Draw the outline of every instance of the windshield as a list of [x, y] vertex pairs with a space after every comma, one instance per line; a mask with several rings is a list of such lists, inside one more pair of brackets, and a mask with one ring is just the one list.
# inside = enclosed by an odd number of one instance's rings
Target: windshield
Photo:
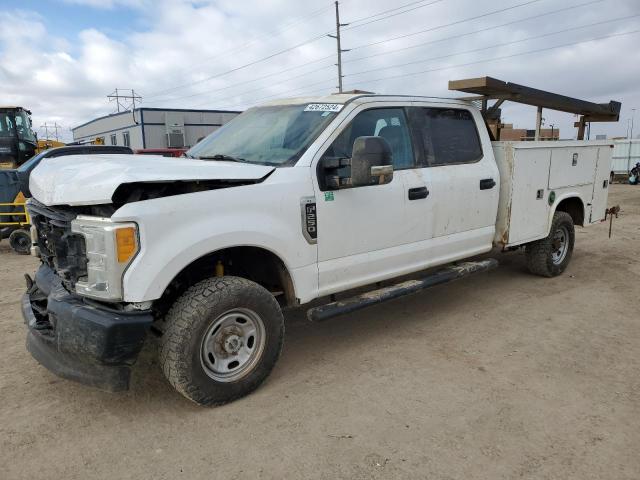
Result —
[[36, 139], [31, 127], [31, 123], [29, 118], [25, 111], [20, 111], [15, 115], [17, 133], [19, 138], [28, 142], [35, 143]]
[[15, 137], [15, 133], [13, 123], [12, 115], [7, 112], [0, 112], [0, 137]]
[[318, 108], [316, 104], [258, 107], [247, 110], [197, 144], [185, 154], [189, 157], [218, 160], [226, 160], [277, 166], [290, 165], [297, 161], [311, 144], [337, 114], [342, 105], [327, 104], [324, 110]]

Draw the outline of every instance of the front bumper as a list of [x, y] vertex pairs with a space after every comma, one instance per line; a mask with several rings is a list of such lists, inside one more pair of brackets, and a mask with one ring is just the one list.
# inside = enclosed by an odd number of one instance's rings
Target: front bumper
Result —
[[36, 274], [35, 281], [22, 298], [22, 313], [29, 330], [27, 337], [27, 348], [37, 361], [57, 375], [108, 391], [128, 390], [131, 369], [142, 347], [147, 331], [153, 320], [150, 311], [126, 312], [114, 310], [96, 303], [87, 303], [79, 295], [70, 294], [63, 286], [59, 277], [49, 267], [42, 265]]

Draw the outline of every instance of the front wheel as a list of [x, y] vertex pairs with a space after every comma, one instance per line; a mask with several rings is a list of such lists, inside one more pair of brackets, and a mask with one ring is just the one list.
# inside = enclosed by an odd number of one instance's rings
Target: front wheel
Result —
[[25, 255], [29, 254], [32, 243], [30, 234], [27, 230], [21, 229], [17, 229], [10, 233], [9, 240], [10, 244], [14, 251], [20, 254]]
[[186, 397], [198, 404], [210, 406], [224, 404], [246, 395], [256, 389], [269, 375], [281, 352], [284, 334], [284, 320], [279, 306], [272, 294], [256, 283], [239, 277], [226, 276], [206, 279], [189, 288], [173, 305], [166, 317], [166, 326], [162, 339], [160, 357], [164, 374], [173, 387]]
[[555, 211], [549, 235], [545, 238], [526, 245], [526, 252], [527, 266], [531, 273], [542, 276], [549, 277], [553, 277], [561, 274], [570, 262], [575, 242], [575, 231], [572, 217], [567, 212], [556, 212]]

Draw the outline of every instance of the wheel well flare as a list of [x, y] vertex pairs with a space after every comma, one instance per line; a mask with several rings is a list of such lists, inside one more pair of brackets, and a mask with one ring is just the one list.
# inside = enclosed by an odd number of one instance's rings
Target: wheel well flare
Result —
[[244, 278], [256, 282], [273, 294], [282, 306], [296, 305], [296, 298], [292, 279], [283, 261], [271, 251], [258, 247], [242, 246], [224, 249], [207, 254], [195, 260], [184, 268], [180, 272], [170, 283], [160, 299], [156, 301], [156, 308], [162, 316], [166, 312], [175, 300], [190, 287], [200, 281], [213, 276], [230, 275]]
[[562, 200], [556, 207], [556, 211], [562, 211], [568, 213], [572, 217], [574, 225], [584, 226], [584, 216], [585, 215], [583, 202], [580, 198], [576, 197], [570, 197]]

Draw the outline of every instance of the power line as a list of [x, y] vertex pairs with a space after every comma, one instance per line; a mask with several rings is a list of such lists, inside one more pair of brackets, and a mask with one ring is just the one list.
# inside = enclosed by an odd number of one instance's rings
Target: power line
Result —
[[[459, 38], [529, 20], [596, 3], [599, 3], [605, 0], [591, 0], [591, 1], [536, 15], [490, 27], [485, 28], [462, 34], [447, 37], [430, 41], [407, 47], [392, 50], [353, 59], [347, 59], [342, 63], [350, 63], [399, 51], [415, 48], [426, 45]], [[163, 100], [161, 99], [151, 102], [156, 103], [167, 100], [172, 101], [195, 97], [204, 95], [208, 95], [230, 89], [235, 87], [269, 78], [334, 57], [334, 55], [328, 55], [318, 59], [275, 72], [266, 75], [212, 90], [174, 97]], [[292, 77], [288, 77], [285, 81], [293, 80], [322, 70], [327, 67], [322, 67]], [[235, 95], [242, 95], [263, 89], [259, 88], [242, 92]], [[508, 8], [515, 8], [526, 5], [533, 2], [528, 2]], [[503, 9], [488, 13], [492, 14], [504, 11]], [[439, 28], [450, 25], [450, 24], [436, 26], [435, 28]], [[204, 103], [217, 100], [215, 97]], [[192, 107], [201, 106], [203, 103], [198, 103]], [[364, 48], [363, 44], [355, 48]], [[471, 19], [466, 19], [462, 21], [467, 21]], [[412, 2], [412, 4], [417, 3], [421, 2]], [[382, 14], [391, 10], [387, 10]]]
[[[313, 11], [306, 15], [296, 17], [279, 29], [273, 30], [257, 37], [241, 45], [237, 46], [213, 56], [202, 60], [202, 61], [192, 65], [192, 68], [201, 65], [205, 64], [219, 58], [244, 49], [258, 42], [259, 40], [268, 38], [275, 37], [287, 31], [306, 20], [318, 16], [326, 10], [333, 7], [332, 2], [319, 9]], [[153, 92], [146, 98], [156, 97], [160, 92]], [[349, 0], [343, 0], [343, 3], [347, 1]]]
[[[386, 13], [394, 12], [401, 9], [418, 4], [426, 2], [428, 0], [420, 0], [414, 1], [391, 9], [380, 12], [376, 14], [370, 15], [353, 20], [349, 21], [351, 25], [373, 18], [377, 17]], [[427, 5], [423, 5], [415, 8], [420, 8], [423, 6], [429, 6]], [[431, 3], [437, 3], [436, 1]], [[437, 0], [442, 1], [444, 0]]]
[[[163, 101], [173, 101], [205, 95], [209, 95], [250, 83], [273, 77], [300, 68], [332, 58], [334, 58], [335, 54], [331, 54], [312, 61], [307, 62], [264, 75], [260, 77], [256, 77], [246, 81], [238, 82], [228, 86], [202, 92], [198, 92], [186, 95], [164, 99], [155, 100], [151, 103], [157, 103]], [[320, 70], [321, 69], [314, 69], [292, 77], [288, 77], [286, 81], [302, 77]], [[255, 90], [251, 90], [243, 93], [251, 92]], [[323, 69], [329, 67], [327, 66], [320, 68]]]
[[607, 36], [597, 37], [581, 41], [569, 43], [548, 47], [507, 55], [476, 61], [424, 70], [416, 72], [404, 73], [390, 76], [364, 80], [363, 83], [372, 83], [380, 81], [419, 75], [427, 73], [474, 65], [512, 58], [524, 55], [533, 54], [552, 50], [606, 39], [611, 38], [640, 33], [640, 29], [631, 31], [608, 35]]
[[543, 0], [528, 0], [528, 1], [509, 7], [499, 9], [453, 22], [432, 27], [423, 30], [385, 39], [356, 46], [349, 49], [352, 51], [366, 47], [380, 44], [421, 34], [464, 23], [489, 16], [518, 8], [542, 1]]
[[[352, 25], [344, 30], [351, 30], [357, 28], [379, 21], [399, 15], [422, 8], [438, 3], [445, 1], [446, 0], [434, 0], [430, 2], [423, 5], [420, 5], [398, 12], [376, 19], [371, 20], [357, 25]], [[403, 6], [388, 10], [382, 13], [389, 12], [403, 8]], [[382, 14], [378, 14], [366, 17], [360, 20], [363, 20], [381, 15]], [[407, 4], [409, 5], [423, 2], [412, 2], [411, 4]], [[354, 23], [359, 21], [357, 20], [349, 23]]]
[[[417, 32], [410, 33], [379, 41], [361, 45], [351, 48], [353, 50], [412, 36], [471, 21], [477, 19], [529, 5], [542, 0], [528, 0], [528, 1], [509, 7], [499, 9], [446, 24], [433, 27]], [[203, 83], [213, 79], [256, 64], [267, 60], [281, 54], [292, 50], [323, 37], [326, 34], [323, 34], [303, 42], [265, 57], [235, 68], [226, 72], [222, 72], [204, 79], [164, 90], [162, 93], [172, 91], [184, 87]], [[331, 57], [327, 56], [286, 70], [292, 70], [299, 67], [320, 61]], [[379, 16], [391, 11], [406, 7], [411, 4], [393, 9], [384, 11], [368, 17]], [[215, 91], [222, 91], [237, 86], [235, 83], [234, 85], [221, 88]], [[189, 95], [188, 97], [213, 93], [210, 91]], [[283, 72], [283, 71], [266, 75], [259, 78], [269, 77]], [[402, 11], [381, 18], [387, 18], [406, 11]], [[298, 77], [313, 73], [313, 72], [306, 72]], [[256, 81], [259, 79], [253, 79], [243, 83], [248, 83], [251, 81]], [[187, 96], [173, 98], [176, 100]], [[412, 4], [420, 3], [422, 2], [412, 2]], [[419, 5], [421, 7], [428, 5]], [[159, 91], [155, 96], [159, 95]]]
[[[200, 80], [190, 82], [152, 93], [146, 96], [147, 99], [157, 97], [163, 94], [183, 88], [201, 84], [220, 77], [246, 68], [260, 63], [308, 44], [325, 37], [332, 32], [327, 32], [316, 36], [297, 44], [264, 57], [226, 71], [215, 74]], [[434, 0], [427, 4], [412, 8], [412, 10], [440, 2], [445, 1], [446, 0]], [[410, 10], [405, 10], [405, 11], [384, 16], [374, 21], [376, 21], [391, 17], [401, 13], [405, 13]], [[373, 17], [381, 15], [385, 12], [396, 10], [392, 9], [373, 15]], [[534, 1], [542, 1], [540, 0], [531, 0]], [[356, 26], [362, 26], [363, 24]]]
[[505, 42], [484, 47], [430, 58], [417, 61], [402, 63], [353, 73], [345, 76], [352, 76], [401, 67], [423, 63], [434, 60], [448, 58], [454, 56], [477, 52], [494, 48], [506, 46], [536, 39], [543, 38], [568, 32], [619, 21], [634, 18], [640, 16], [640, 14], [634, 14], [636, 15], [626, 16], [594, 23], [560, 30], [543, 34], [532, 36], [509, 42]]
[[[640, 33], [640, 29], [636, 30], [614, 34], [568, 43], [506, 55], [470, 62], [433, 68], [417, 72], [407, 73], [365, 80], [361, 83], [373, 83], [381, 81], [411, 76], [415, 76], [433, 72], [463, 67], [496, 61], [558, 49], [611, 38]], [[306, 89], [324, 83], [333, 82], [333, 77], [302, 86], [298, 89], [287, 92], [289, 94], [293, 94], [297, 92], [304, 91], [309, 94], [314, 92], [307, 92]], [[279, 93], [251, 100], [247, 103], [255, 104], [265, 100], [283, 95]], [[225, 108], [239, 108], [247, 104], [238, 103], [233, 106], [225, 106]], [[324, 88], [317, 90], [324, 91]]]
[[217, 74], [212, 75], [203, 79], [187, 83], [166, 89], [147, 96], [147, 98], [157, 97], [161, 94], [182, 88], [204, 83], [216, 78], [238, 71], [265, 61], [303, 46], [316, 41], [326, 36], [326, 33], [310, 38], [293, 46], [287, 48], [248, 63]]
[[351, 63], [396, 52], [408, 50], [424, 46], [464, 37], [519, 23], [554, 14], [597, 3], [603, 2], [605, 0], [593, 0], [563, 8], [540, 14], [535, 15], [512, 21], [464, 33], [419, 43], [414, 45], [385, 51], [379, 53], [345, 60], [344, 63]]
[[[330, 66], [325, 66], [320, 68], [309, 71], [292, 77], [289, 77], [284, 81], [288, 82], [295, 79], [318, 72], [318, 71], [323, 70]], [[260, 86], [262, 87], [255, 88], [238, 93], [234, 94], [234, 96], [239, 96], [258, 91], [264, 90], [264, 87]], [[205, 102], [192, 105], [192, 107], [196, 107], [216, 100], [224, 97], [215, 97], [212, 99], [210, 98]], [[210, 92], [202, 92], [197, 94], [191, 95], [192, 96], [199, 96]], [[333, 57], [333, 55], [330, 56]]]
[[[570, 8], [574, 8], [604, 1], [602, 0], [595, 0], [585, 3], [561, 9], [556, 10], [556, 11], [534, 16], [530, 18], [535, 18], [570, 9]], [[476, 51], [484, 50], [496, 46], [502, 46], [500, 45], [493, 45], [495, 46], [485, 47], [486, 48], [472, 50], [468, 52], [462, 52], [454, 54], [442, 56], [424, 60], [417, 62], [411, 62], [409, 63], [423, 63], [427, 61], [458, 55], [465, 53], [470, 53]], [[486, 14], [480, 15], [480, 17], [515, 8], [533, 3], [541, 0], [533, 0], [525, 3], [491, 12]], [[375, 69], [346, 75], [346, 76], [350, 76], [357, 75], [374, 71], [397, 67], [396, 65], [391, 67], [384, 67], [379, 69]], [[287, 79], [290, 80], [314, 73], [326, 67], [310, 71], [298, 76]], [[567, 29], [566, 31], [572, 30], [580, 28], [586, 28], [593, 25], [597, 25], [601, 23], [607, 23], [615, 20], [610, 20], [606, 22], [599, 22], [595, 24], [572, 28], [573, 29]], [[252, 93], [253, 91], [262, 90], [259, 88], [244, 92], [237, 95], [243, 95], [247, 93]], [[516, 43], [535, 38], [539, 37], [531, 37], [531, 38], [519, 40], [514, 42], [507, 43], [506, 45], [512, 43]], [[519, 21], [509, 22], [501, 26], [507, 25], [518, 22], [522, 21], [524, 20], [517, 20]], [[320, 84], [325, 82], [326, 80], [314, 83], [309, 86]], [[540, 37], [548, 36], [559, 32], [552, 33], [539, 36]], [[468, 35], [467, 33], [463, 35], [459, 35], [458, 37]], [[353, 60], [347, 60], [346, 62], [354, 61], [359, 59]], [[445, 27], [444, 25], [436, 27], [437, 28]], [[468, 21], [471, 19], [466, 19], [462, 21]], [[483, 31], [488, 29], [482, 29], [478, 31]], [[373, 55], [365, 58], [369, 58], [376, 55]], [[460, 23], [460, 21], [452, 23]], [[412, 2], [415, 3], [422, 3], [420, 2]], [[450, 38], [455, 38], [457, 37], [448, 37]], [[493, 28], [498, 28], [496, 27], [490, 27]]]

